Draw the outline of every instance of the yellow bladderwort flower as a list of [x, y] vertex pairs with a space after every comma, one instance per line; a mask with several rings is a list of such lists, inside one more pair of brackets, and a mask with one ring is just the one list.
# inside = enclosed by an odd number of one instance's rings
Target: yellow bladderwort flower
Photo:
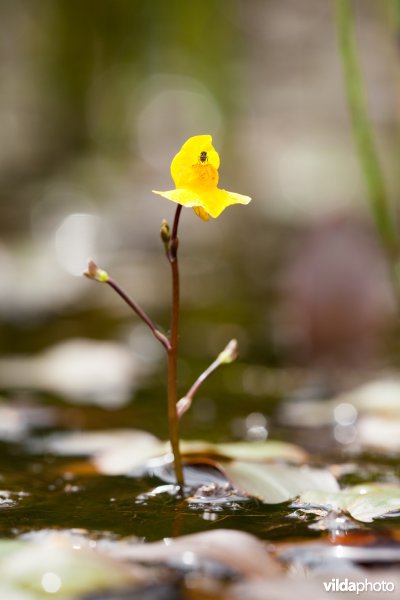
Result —
[[152, 191], [155, 193], [186, 207], [191, 207], [200, 218], [206, 221], [211, 217], [216, 218], [221, 214], [226, 207], [235, 204], [248, 204], [252, 198], [224, 190], [217, 187], [219, 178], [218, 171], [220, 163], [219, 156], [212, 144], [212, 137], [208, 135], [198, 135], [188, 139], [173, 159], [171, 165], [171, 175], [177, 189], [168, 191]]

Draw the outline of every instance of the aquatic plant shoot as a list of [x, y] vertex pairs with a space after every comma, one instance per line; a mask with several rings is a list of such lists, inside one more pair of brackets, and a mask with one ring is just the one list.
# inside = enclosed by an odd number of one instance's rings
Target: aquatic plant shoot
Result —
[[229, 205], [240, 204], [246, 205], [251, 201], [250, 197], [218, 188], [220, 158], [212, 143], [212, 135], [198, 135], [189, 138], [173, 159], [171, 165], [171, 175], [176, 187], [173, 191], [152, 191], [178, 204], [171, 229], [166, 219], [161, 222], [160, 235], [171, 270], [171, 287], [172, 291], [170, 331], [169, 336], [160, 331], [150, 317], [108, 273], [98, 267], [94, 261], [89, 261], [85, 276], [95, 281], [108, 284], [148, 327], [155, 338], [162, 344], [167, 356], [167, 396], [169, 435], [174, 461], [174, 466], [177, 485], [182, 488], [185, 482], [179, 442], [179, 420], [190, 407], [195, 395], [205, 380], [221, 365], [230, 363], [237, 358], [237, 340], [231, 340], [226, 347], [205, 371], [200, 375], [187, 393], [179, 399], [177, 384], [177, 367], [180, 313], [180, 281], [178, 257], [179, 240], [178, 235], [179, 223], [182, 207], [193, 208], [195, 214], [204, 221], [208, 221], [210, 217], [217, 218]]

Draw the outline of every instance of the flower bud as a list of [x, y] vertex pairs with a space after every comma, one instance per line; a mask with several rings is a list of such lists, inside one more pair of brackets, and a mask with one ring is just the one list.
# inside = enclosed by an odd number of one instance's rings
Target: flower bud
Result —
[[107, 272], [99, 268], [93, 260], [90, 260], [88, 264], [87, 271], [84, 272], [84, 275], [88, 278], [99, 282], [104, 283], [108, 281], [109, 277]]
[[168, 222], [164, 219], [163, 220], [161, 224], [160, 233], [160, 235], [162, 240], [164, 244], [168, 244], [171, 238], [170, 229]]
[[224, 350], [220, 353], [218, 357], [218, 361], [222, 364], [229, 364], [233, 362], [238, 356], [238, 343], [236, 339], [232, 339], [227, 345]]

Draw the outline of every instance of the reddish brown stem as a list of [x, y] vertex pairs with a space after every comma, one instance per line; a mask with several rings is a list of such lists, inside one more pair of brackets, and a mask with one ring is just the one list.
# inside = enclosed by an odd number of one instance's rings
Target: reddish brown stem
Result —
[[106, 282], [132, 309], [146, 324], [149, 328], [156, 339], [161, 342], [161, 343], [169, 353], [171, 349], [171, 344], [169, 340], [163, 333], [158, 330], [153, 322], [150, 318], [145, 312], [113, 279], [109, 277]]
[[172, 283], [172, 303], [170, 343], [170, 347], [168, 351], [168, 412], [169, 432], [174, 460], [174, 465], [177, 483], [180, 487], [184, 485], [184, 479], [181, 455], [179, 445], [179, 421], [177, 411], [177, 403], [178, 399], [177, 388], [177, 361], [178, 347], [179, 325], [180, 291], [178, 257], [177, 255], [179, 242], [178, 237], [178, 227], [182, 206], [178, 205], [176, 210], [170, 242], [169, 247], [168, 259], [171, 265]]

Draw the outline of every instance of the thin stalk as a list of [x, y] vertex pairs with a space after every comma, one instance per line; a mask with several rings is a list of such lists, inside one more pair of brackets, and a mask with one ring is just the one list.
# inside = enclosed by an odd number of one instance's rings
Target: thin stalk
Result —
[[377, 230], [390, 256], [396, 256], [398, 251], [398, 235], [388, 201], [383, 174], [374, 142], [372, 130], [367, 109], [362, 76], [357, 53], [354, 20], [351, 4], [351, 0], [336, 0], [336, 24], [339, 47], [341, 56], [348, 104], [351, 116], [351, 121], [354, 138], [357, 146], [362, 170], [369, 197], [370, 206]]
[[119, 284], [118, 284], [110, 276], [105, 282], [112, 288], [145, 323], [149, 328], [156, 339], [163, 345], [168, 353], [171, 349], [171, 344], [167, 337], [161, 332], [157, 329], [154, 323], [141, 307], [121, 288]]
[[229, 342], [227, 346], [209, 366], [206, 370], [201, 373], [184, 397], [180, 399], [177, 406], [179, 419], [184, 415], [191, 406], [194, 397], [202, 385], [213, 372], [222, 365], [231, 363], [238, 357], [238, 346], [237, 341], [234, 339]]
[[181, 488], [184, 484], [184, 479], [181, 455], [179, 445], [179, 421], [177, 411], [177, 403], [178, 399], [177, 388], [177, 365], [178, 345], [179, 327], [180, 293], [178, 255], [178, 227], [182, 206], [178, 205], [176, 210], [169, 248], [168, 259], [171, 265], [172, 285], [172, 309], [171, 318], [170, 347], [168, 351], [168, 412], [169, 432], [174, 460], [174, 465], [177, 483]]
[[214, 361], [197, 379], [191, 387], [185, 397], [192, 400], [199, 389], [206, 379], [222, 364], [218, 358], [214, 360]]

